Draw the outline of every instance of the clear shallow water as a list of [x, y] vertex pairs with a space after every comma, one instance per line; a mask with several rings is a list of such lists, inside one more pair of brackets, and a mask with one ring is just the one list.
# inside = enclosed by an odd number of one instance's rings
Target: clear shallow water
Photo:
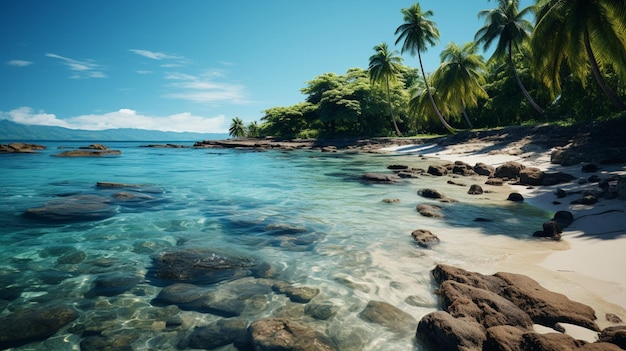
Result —
[[[329, 153], [200, 149], [164, 149], [140, 148], [141, 143], [106, 143], [109, 147], [123, 151], [120, 157], [94, 158], [56, 158], [57, 146], [85, 146], [77, 142], [44, 143], [49, 149], [37, 154], [0, 155], [0, 278], [4, 287], [1, 316], [21, 308], [46, 303], [70, 303], [81, 315], [49, 339], [16, 348], [23, 350], [76, 350], [87, 328], [103, 335], [117, 335], [124, 330], [136, 331], [132, 349], [178, 349], [193, 328], [222, 320], [223, 316], [155, 303], [155, 298], [168, 283], [149, 278], [155, 254], [178, 248], [211, 249], [268, 263], [271, 278], [287, 281], [294, 286], [317, 287], [321, 292], [310, 303], [332, 304], [336, 314], [325, 320], [313, 319], [297, 311], [304, 305], [291, 302], [284, 294], [262, 293], [262, 303], [249, 307], [238, 317], [249, 321], [279, 315], [302, 321], [324, 332], [343, 350], [421, 350], [414, 337], [415, 324], [403, 332], [363, 320], [359, 315], [369, 301], [385, 301], [418, 319], [438, 307], [429, 272], [436, 263], [456, 264], [467, 268], [497, 266], [512, 255], [536, 249], [541, 244], [527, 238], [551, 215], [526, 205], [506, 202], [507, 190], [487, 187], [495, 192], [478, 196], [466, 194], [468, 188], [445, 183], [450, 178], [422, 177], [392, 185], [363, 183], [359, 178], [365, 172], [390, 172], [385, 168], [393, 163], [425, 168], [436, 160], [423, 160], [416, 156]], [[113, 182], [143, 185], [129, 191], [146, 197], [133, 201], [122, 201], [106, 208], [108, 218], [91, 221], [53, 223], [24, 217], [25, 210], [73, 196], [114, 196], [122, 190], [96, 187], [96, 182]], [[416, 204], [433, 202], [416, 195], [419, 188], [435, 188], [460, 202], [440, 205], [444, 208], [446, 219], [423, 218], [415, 211]], [[98, 278], [120, 272], [141, 278], [133, 288], [110, 296], [92, 293]], [[442, 243], [430, 249], [419, 248], [409, 236], [414, 229], [428, 229], [440, 237]], [[185, 320], [184, 328], [165, 325], [174, 315]], [[483, 183], [468, 178], [454, 179], [464, 184]], [[217, 290], [228, 287], [229, 281], [210, 285]], [[494, 222], [474, 222], [476, 217], [491, 218]], [[383, 203], [384, 198], [401, 200], [397, 203]], [[232, 344], [218, 349], [234, 350]]]

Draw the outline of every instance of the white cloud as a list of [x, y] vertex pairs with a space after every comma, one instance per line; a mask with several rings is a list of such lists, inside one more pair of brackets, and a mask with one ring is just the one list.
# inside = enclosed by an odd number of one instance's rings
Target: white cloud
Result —
[[201, 103], [223, 103], [244, 104], [249, 103], [245, 93], [245, 86], [240, 84], [221, 82], [215, 80], [215, 78], [223, 77], [222, 73], [218, 71], [211, 71], [204, 74], [196, 76], [178, 72], [173, 72], [166, 74], [165, 79], [174, 81], [168, 85], [173, 91], [162, 96], [166, 98], [186, 100]]
[[34, 63], [29, 61], [23, 60], [11, 60], [6, 63], [9, 65], [19, 67], [25, 67], [30, 65]]
[[147, 50], [133, 49], [128, 50], [138, 55], [155, 60], [162, 60], [166, 59], [179, 60], [184, 58], [180, 56], [166, 54], [161, 52], [155, 52]]
[[24, 124], [51, 126], [58, 126], [72, 129], [97, 130], [123, 128], [130, 128], [165, 131], [185, 132], [222, 133], [227, 132], [227, 121], [224, 115], [209, 117], [200, 116], [185, 112], [164, 116], [148, 116], [131, 109], [121, 109], [117, 111], [99, 114], [90, 114], [60, 119], [55, 115], [41, 112], [35, 112], [32, 108], [22, 107], [8, 112], [0, 112], [0, 118]]
[[57, 117], [53, 114], [49, 114], [42, 111], [36, 112], [30, 107], [22, 107], [6, 112], [0, 111], [0, 118], [10, 120], [14, 122], [24, 124], [28, 124], [65, 127], [68, 128], [69, 126], [65, 121], [57, 119]]
[[95, 63], [91, 60], [84, 61], [72, 59], [55, 54], [51, 53], [48, 53], [44, 56], [60, 60], [69, 70], [74, 73], [69, 77], [74, 79], [93, 78], [108, 78], [103, 72], [103, 67]]

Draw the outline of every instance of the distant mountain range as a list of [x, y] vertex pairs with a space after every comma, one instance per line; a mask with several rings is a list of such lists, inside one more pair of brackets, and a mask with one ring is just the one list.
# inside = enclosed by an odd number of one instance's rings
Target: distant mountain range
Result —
[[230, 136], [225, 133], [205, 133], [183, 132], [167, 132], [127, 128], [100, 130], [96, 131], [86, 130], [78, 130], [59, 127], [20, 124], [7, 120], [0, 120], [0, 141], [112, 141], [193, 141], [226, 139]]

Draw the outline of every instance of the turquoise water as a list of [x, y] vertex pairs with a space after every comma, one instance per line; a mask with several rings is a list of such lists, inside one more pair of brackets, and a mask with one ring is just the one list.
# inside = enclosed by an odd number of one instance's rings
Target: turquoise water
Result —
[[[360, 314], [369, 301], [384, 301], [418, 319], [438, 307], [430, 272], [436, 263], [456, 264], [465, 267], [497, 267], [510, 256], [541, 244], [528, 238], [549, 215], [530, 206], [506, 202], [507, 190], [482, 186], [494, 192], [478, 196], [466, 194], [468, 188], [445, 183], [448, 177], [425, 177], [406, 179], [397, 184], [366, 184], [360, 178], [366, 172], [390, 172], [386, 166], [397, 163], [423, 169], [438, 160], [426, 160], [414, 155], [326, 153], [311, 151], [258, 151], [215, 149], [159, 149], [138, 147], [143, 143], [106, 143], [109, 147], [123, 151], [121, 156], [100, 158], [57, 158], [58, 147], [85, 146], [75, 142], [47, 142], [48, 149], [36, 154], [0, 154], [0, 283], [0, 318], [22, 308], [50, 304], [70, 304], [80, 315], [46, 340], [37, 340], [15, 348], [19, 350], [78, 350], [83, 339], [93, 335], [106, 336], [133, 335], [127, 349], [144, 350], [191, 349], [187, 341], [194, 328], [213, 324], [219, 320], [237, 318], [249, 322], [271, 316], [287, 316], [323, 333], [341, 350], [422, 350], [414, 335], [416, 323], [403, 330], [366, 321]], [[154, 278], [154, 258], [164, 251], [179, 250], [210, 250], [247, 259], [264, 267], [264, 272], [248, 271], [245, 278], [190, 283], [229, 295], [234, 282], [262, 278], [284, 281], [293, 286], [317, 288], [321, 292], [308, 303], [332, 306], [333, 315], [315, 319], [301, 309], [305, 304], [291, 301], [284, 293], [263, 291], [245, 301], [247, 307], [235, 317], [157, 301], [160, 291], [174, 282]], [[77, 199], [87, 215], [93, 214], [93, 199], [109, 198], [94, 218], [43, 218], [24, 215], [29, 210]], [[436, 188], [459, 202], [439, 205], [444, 207], [445, 219], [422, 218], [414, 209], [418, 203], [433, 203], [416, 195], [419, 188]], [[114, 274], [139, 278], [128, 287], [112, 291], [98, 291], [99, 280]], [[428, 229], [440, 237], [442, 243], [427, 250], [416, 245], [409, 234], [416, 229]], [[129, 188], [97, 187], [97, 182], [115, 182], [136, 185]], [[457, 178], [456, 183], [482, 184], [479, 179]], [[219, 350], [236, 350], [232, 344], [215, 348]], [[489, 218], [493, 222], [474, 222], [476, 217]], [[399, 199], [397, 203], [385, 203], [382, 199]], [[170, 322], [183, 319], [182, 325]]]

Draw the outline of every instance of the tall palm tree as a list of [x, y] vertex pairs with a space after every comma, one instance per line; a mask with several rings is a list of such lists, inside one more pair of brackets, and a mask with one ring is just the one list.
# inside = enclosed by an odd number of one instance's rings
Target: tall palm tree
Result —
[[544, 109], [539, 106], [530, 95], [525, 87], [522, 83], [513, 61], [513, 48], [517, 49], [525, 41], [529, 39], [532, 28], [532, 24], [523, 17], [532, 12], [532, 6], [519, 11], [519, 0], [498, 0], [498, 7], [491, 10], [483, 10], [478, 13], [479, 18], [485, 17], [485, 25], [475, 34], [475, 42], [483, 44], [484, 51], [488, 49], [494, 41], [498, 42], [492, 58], [501, 58], [506, 57], [509, 64], [513, 71], [516, 81], [524, 96], [535, 110], [540, 114], [544, 114]]
[[426, 90], [430, 101], [437, 116], [440, 121], [448, 131], [453, 132], [455, 131], [444, 118], [438, 108], [432, 95], [432, 92], [428, 84], [421, 57], [421, 52], [428, 49], [427, 44], [431, 45], [435, 45], [439, 38], [439, 31], [434, 22], [429, 19], [434, 13], [430, 10], [423, 12], [419, 3], [415, 3], [411, 7], [402, 9], [401, 11], [404, 17], [404, 23], [396, 29], [395, 35], [399, 35], [395, 43], [397, 45], [400, 41], [404, 40], [401, 52], [409, 51], [411, 55], [418, 55], [419, 62], [423, 77], [426, 84]]
[[539, 2], [537, 14], [537, 24], [531, 39], [534, 54], [535, 67], [545, 83], [553, 92], [560, 91], [560, 79], [561, 65], [566, 62], [572, 74], [584, 83], [589, 72], [589, 68], [599, 87], [615, 106], [621, 110], [626, 110], [626, 105], [613, 90], [609, 88], [602, 75], [601, 68], [612, 64], [621, 76], [626, 78], [626, 0], [590, 0], [580, 1], [544, 0]]
[[402, 70], [401, 66], [402, 62], [402, 58], [395, 55], [398, 51], [390, 51], [386, 43], [381, 43], [373, 48], [376, 53], [369, 58], [369, 71], [370, 81], [373, 83], [380, 83], [384, 82], [386, 86], [390, 116], [397, 136], [402, 136], [394, 117], [390, 91], [390, 82], [396, 82], [399, 74], [401, 74]]
[[433, 81], [437, 91], [441, 92], [442, 98], [446, 103], [451, 113], [457, 114], [462, 113], [470, 129], [474, 128], [466, 112], [466, 107], [474, 107], [478, 105], [478, 98], [489, 98], [482, 86], [486, 83], [483, 74], [485, 68], [485, 64], [482, 55], [476, 54], [477, 48], [474, 42], [469, 42], [460, 47], [454, 43], [449, 43], [440, 55], [442, 63], [433, 76]]
[[229, 135], [235, 137], [244, 137], [245, 135], [245, 127], [242, 119], [238, 117], [234, 117], [231, 122], [231, 124], [229, 128]]

